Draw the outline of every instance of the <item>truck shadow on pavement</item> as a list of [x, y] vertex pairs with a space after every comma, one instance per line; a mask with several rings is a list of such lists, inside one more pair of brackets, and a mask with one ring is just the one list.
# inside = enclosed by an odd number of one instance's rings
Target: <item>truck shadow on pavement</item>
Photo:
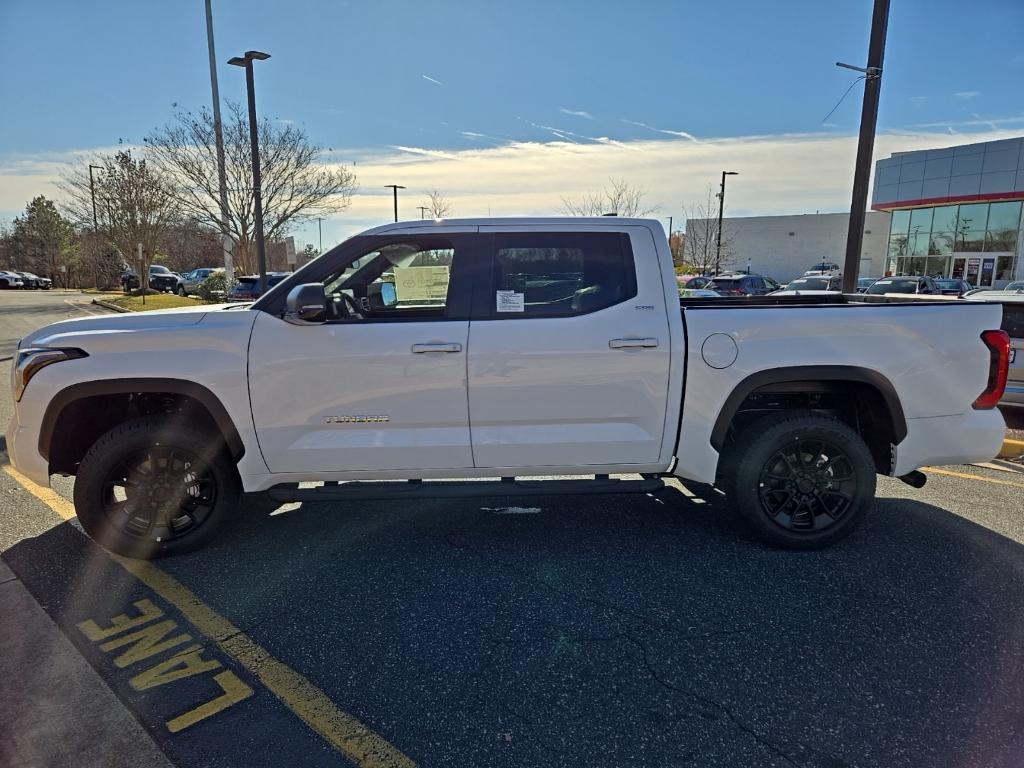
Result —
[[[881, 498], [861, 529], [832, 550], [785, 552], [758, 543], [712, 488], [694, 487], [692, 497], [671, 489], [653, 496], [563, 497], [510, 502], [500, 499], [311, 505], [272, 516], [240, 513], [236, 530], [207, 550], [160, 562], [160, 567], [422, 766], [604, 765], [1012, 766], [1024, 755], [1024, 616], [1020, 609], [1024, 572], [1024, 547], [935, 506], [908, 499]], [[3, 556], [75, 643], [73, 626], [98, 591], [134, 590], [131, 580], [105, 588], [94, 576], [110, 559], [66, 524], [14, 547]], [[273, 721], [285, 746], [304, 726]], [[237, 740], [239, 733], [213, 731], [212, 739]], [[264, 727], [250, 717], [244, 728]]]

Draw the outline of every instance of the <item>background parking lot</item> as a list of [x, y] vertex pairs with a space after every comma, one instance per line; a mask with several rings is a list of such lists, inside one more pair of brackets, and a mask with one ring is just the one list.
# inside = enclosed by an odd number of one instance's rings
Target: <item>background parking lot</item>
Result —
[[[56, 480], [52, 497], [7, 472], [0, 473], [0, 540], [5, 564], [170, 761], [178, 765], [437, 765], [452, 766], [593, 765], [1017, 766], [1024, 751], [1024, 636], [1020, 606], [1024, 576], [1024, 474], [951, 466], [935, 473], [922, 491], [880, 478], [878, 502], [862, 528], [835, 549], [804, 553], [769, 550], [745, 530], [713, 488], [680, 486], [649, 496], [352, 503], [309, 503], [272, 515], [253, 499], [242, 505], [232, 534], [205, 550], [133, 570], [91, 544], [67, 517], [71, 481]], [[117, 614], [136, 616], [147, 605], [170, 625], [164, 638], [190, 636], [167, 654], [195, 646], [208, 671], [146, 689], [142, 662], [117, 662], [127, 647], [90, 639], [83, 622], [106, 628]], [[25, 331], [74, 311], [75, 297], [56, 293], [0, 296], [0, 351]], [[231, 704], [174, 732], [167, 723], [218, 699]], [[267, 655], [256, 658], [231, 643], [240, 636]], [[0, 419], [6, 424], [11, 406], [6, 389], [0, 399]], [[3, 708], [30, 706], [7, 693]], [[71, 726], [54, 720], [52, 739]]]

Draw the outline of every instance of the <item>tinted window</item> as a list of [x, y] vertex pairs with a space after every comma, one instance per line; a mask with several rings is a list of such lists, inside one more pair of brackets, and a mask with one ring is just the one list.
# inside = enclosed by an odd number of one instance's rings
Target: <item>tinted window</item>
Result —
[[596, 311], [616, 304], [636, 295], [635, 271], [628, 236], [620, 233], [523, 233], [496, 235], [491, 295], [492, 310], [498, 317], [575, 315]]
[[916, 279], [912, 280], [902, 279], [886, 279], [877, 281], [868, 289], [867, 293], [872, 294], [901, 293], [916, 293], [918, 282]]
[[1003, 304], [1003, 318], [1001, 328], [1013, 338], [1018, 339], [1024, 339], [1024, 304]]

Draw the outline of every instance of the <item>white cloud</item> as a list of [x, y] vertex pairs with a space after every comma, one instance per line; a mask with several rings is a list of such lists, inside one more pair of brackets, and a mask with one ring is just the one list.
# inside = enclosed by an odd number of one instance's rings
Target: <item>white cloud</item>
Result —
[[568, 109], [564, 107], [559, 107], [559, 111], [565, 114], [578, 117], [584, 118], [590, 120], [594, 120], [593, 115], [585, 111], [579, 110], [580, 111]]
[[[659, 215], [682, 217], [682, 207], [706, 198], [708, 185], [717, 185], [723, 167], [740, 173], [730, 182], [728, 204], [730, 215], [762, 215], [845, 210], [848, 206], [857, 137], [822, 131], [818, 133], [707, 139], [697, 142], [667, 137], [636, 141], [586, 141], [511, 142], [501, 146], [446, 150], [401, 145], [383, 149], [338, 149], [326, 154], [327, 163], [355, 163], [360, 190], [350, 208], [324, 223], [325, 248], [346, 236], [391, 219], [391, 193], [382, 186], [397, 183], [408, 187], [400, 192], [400, 216], [414, 219], [427, 189], [438, 188], [451, 200], [456, 216], [557, 215], [563, 197], [577, 197], [603, 188], [610, 178], [620, 178], [647, 190], [647, 204], [658, 207]], [[81, 153], [53, 153], [0, 158], [0, 216], [16, 215], [34, 195], [61, 196], [56, 186], [62, 165]], [[1020, 128], [1004, 127], [1000, 131], [968, 126], [969, 133], [949, 135], [947, 122], [933, 130], [878, 134], [874, 159], [887, 157], [890, 153], [1020, 136]], [[316, 223], [297, 232], [297, 242], [317, 242]]]
[[445, 83], [442, 82], [425, 74], [420, 75], [423, 79], [438, 85], [441, 86], [445, 86]]
[[687, 139], [694, 142], [699, 143], [699, 139], [687, 132], [657, 128], [641, 122], [621, 118], [621, 122], [644, 128], [655, 132]]
[[963, 91], [954, 93], [953, 96], [958, 99], [962, 99], [967, 100], [972, 99], [980, 95], [980, 91], [972, 90], [974, 91]]

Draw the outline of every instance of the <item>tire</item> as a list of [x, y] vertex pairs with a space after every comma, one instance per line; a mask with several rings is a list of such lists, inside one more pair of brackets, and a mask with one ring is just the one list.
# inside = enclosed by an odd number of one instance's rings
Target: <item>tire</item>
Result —
[[176, 290], [177, 295], [184, 297], [187, 295], [184, 286], [179, 285]]
[[108, 550], [130, 557], [148, 559], [180, 554], [200, 548], [218, 535], [234, 515], [241, 491], [237, 469], [219, 435], [215, 437], [161, 417], [142, 417], [125, 422], [100, 437], [87, 452], [79, 467], [74, 488], [74, 503], [80, 523], [92, 539]]
[[775, 546], [788, 549], [816, 549], [829, 546], [843, 539], [856, 529], [873, 503], [876, 485], [876, 468], [870, 450], [858, 434], [840, 420], [806, 411], [791, 411], [766, 416], [747, 427], [724, 453], [722, 471], [723, 487], [733, 506], [762, 539]]

